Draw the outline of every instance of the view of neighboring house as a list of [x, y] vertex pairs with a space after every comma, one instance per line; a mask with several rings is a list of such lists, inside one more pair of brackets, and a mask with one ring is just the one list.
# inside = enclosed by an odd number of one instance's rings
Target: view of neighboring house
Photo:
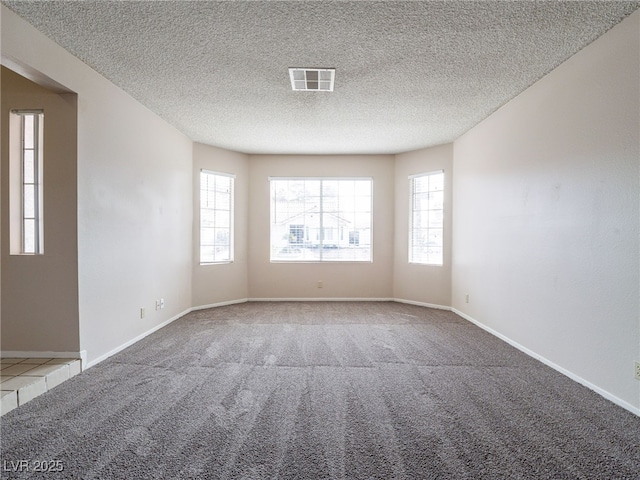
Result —
[[271, 259], [280, 261], [295, 260], [322, 260], [371, 261], [372, 211], [371, 179], [291, 179], [272, 179], [271, 203]]

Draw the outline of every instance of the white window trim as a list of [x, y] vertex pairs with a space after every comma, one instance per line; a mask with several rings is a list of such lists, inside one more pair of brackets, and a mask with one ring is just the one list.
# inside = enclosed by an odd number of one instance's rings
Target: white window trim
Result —
[[[11, 113], [9, 124], [10, 136], [10, 225], [10, 255], [44, 255], [44, 166], [43, 161], [44, 139], [44, 109], [13, 109]], [[24, 177], [24, 159], [26, 148], [24, 143], [25, 131], [25, 116], [33, 116], [34, 125], [33, 152], [33, 183], [27, 184]], [[25, 243], [25, 189], [26, 185], [32, 185], [34, 190], [33, 220], [34, 224], [34, 246], [33, 251], [27, 251]]]
[[409, 211], [408, 232], [408, 250], [407, 255], [408, 263], [412, 265], [416, 265], [440, 267], [444, 265], [444, 235], [445, 231], [444, 224], [445, 226], [444, 211], [445, 213], [444, 196], [445, 187], [443, 184], [443, 223], [442, 232], [443, 238], [442, 251], [442, 262], [439, 263], [435, 262], [420, 262], [412, 260], [413, 217], [413, 207], [414, 193], [413, 180], [417, 178], [439, 174], [445, 174], [444, 169], [437, 170], [410, 175], [408, 176], [409, 184], [409, 206], [408, 213]]
[[370, 247], [370, 258], [366, 260], [293, 260], [271, 259], [271, 219], [269, 222], [269, 229], [270, 263], [299, 264], [309, 263], [318, 264], [326, 264], [330, 263], [339, 264], [368, 264], [373, 263], [374, 255], [374, 211], [373, 207], [374, 197], [374, 178], [370, 176], [268, 176], [269, 188], [269, 204], [272, 200], [271, 193], [271, 189], [272, 181], [308, 180], [329, 181], [343, 180], [350, 181], [360, 181], [365, 180], [371, 182], [370, 207], [371, 216], [370, 223], [371, 236]]
[[204, 173], [209, 175], [222, 176], [232, 179], [230, 195], [230, 213], [229, 236], [229, 259], [225, 260], [208, 262], [203, 262], [201, 252], [202, 245], [201, 238], [201, 230], [202, 226], [201, 213], [202, 208], [201, 203], [202, 200], [200, 196], [201, 188], [201, 175], [199, 175], [198, 184], [199, 197], [198, 200], [198, 217], [199, 221], [198, 230], [198, 263], [202, 266], [212, 265], [229, 264], [234, 262], [235, 224], [234, 220], [235, 214], [235, 183], [236, 175], [231, 173], [223, 172], [202, 168], [200, 170], [200, 174]]

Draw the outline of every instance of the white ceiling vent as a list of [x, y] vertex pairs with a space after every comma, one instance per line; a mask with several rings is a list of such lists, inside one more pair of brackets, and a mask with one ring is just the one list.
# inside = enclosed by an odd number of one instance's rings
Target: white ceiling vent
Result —
[[294, 91], [333, 91], [334, 87], [335, 69], [303, 68], [289, 68], [289, 72], [292, 88]]

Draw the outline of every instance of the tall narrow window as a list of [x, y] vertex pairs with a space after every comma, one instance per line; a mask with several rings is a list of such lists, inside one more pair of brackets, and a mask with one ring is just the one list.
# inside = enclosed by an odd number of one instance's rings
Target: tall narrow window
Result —
[[409, 259], [410, 263], [437, 265], [443, 264], [444, 175], [442, 171], [410, 176], [410, 204]]
[[44, 250], [43, 203], [43, 132], [44, 116], [42, 111], [26, 111], [14, 110], [10, 114], [10, 222], [11, 254], [42, 254]]
[[233, 262], [233, 195], [234, 179], [233, 175], [202, 170], [200, 174], [200, 264], [221, 263]]
[[340, 261], [370, 262], [372, 258], [371, 244], [372, 238], [372, 178], [367, 178], [270, 178], [271, 190], [271, 261], [333, 262]]

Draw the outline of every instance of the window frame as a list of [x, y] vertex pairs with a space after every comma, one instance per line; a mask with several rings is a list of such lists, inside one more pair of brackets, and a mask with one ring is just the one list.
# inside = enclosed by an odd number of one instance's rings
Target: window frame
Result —
[[[236, 175], [202, 168], [199, 177], [199, 217], [198, 236], [199, 240], [198, 245], [198, 261], [199, 265], [211, 265], [228, 264], [234, 262], [234, 241], [235, 237], [234, 233], [235, 227], [234, 217], [235, 203], [234, 199], [235, 195], [235, 181]], [[218, 209], [214, 206], [212, 210], [228, 211], [229, 218], [228, 227], [229, 234], [228, 239], [228, 248], [229, 254], [227, 259], [216, 260], [214, 251], [214, 259], [211, 261], [207, 260], [203, 262], [203, 211], [206, 207], [203, 207], [203, 175], [208, 175], [214, 177], [214, 186], [215, 184], [215, 177], [223, 177], [229, 179], [230, 184], [228, 193], [229, 201], [229, 209]], [[213, 229], [222, 228], [217, 226], [214, 213], [214, 218]], [[217, 246], [214, 239], [213, 248]], [[211, 192], [211, 189], [207, 189], [206, 192]], [[215, 186], [213, 191], [215, 192]]]
[[[444, 239], [445, 235], [445, 189], [446, 178], [444, 170], [435, 170], [427, 172], [411, 175], [408, 176], [409, 184], [409, 210], [408, 233], [408, 256], [408, 264], [440, 267], [444, 265], [445, 243]], [[439, 230], [441, 241], [440, 247], [441, 251], [440, 256], [436, 261], [429, 261], [428, 256], [426, 261], [421, 261], [416, 259], [418, 253], [415, 249], [414, 240], [415, 236], [414, 229], [415, 214], [418, 210], [415, 208], [416, 202], [415, 181], [420, 178], [434, 176], [437, 175], [442, 175], [442, 209], [429, 208], [423, 209], [419, 211], [436, 211], [440, 210], [442, 213], [442, 222], [440, 227], [428, 228], [426, 230]]]
[[[374, 201], [374, 181], [373, 177], [367, 176], [340, 177], [310, 176], [292, 176], [284, 177], [278, 176], [268, 177], [269, 183], [269, 252], [270, 263], [334, 263], [341, 264], [354, 263], [361, 264], [372, 263], [374, 256], [373, 243], [374, 221], [373, 207]], [[321, 218], [319, 222], [318, 234], [318, 244], [319, 258], [288, 259], [282, 258], [274, 258], [274, 249], [275, 245], [272, 240], [274, 221], [274, 181], [316, 181], [320, 182], [319, 190], [320, 192], [320, 208], [319, 213]], [[342, 240], [340, 233], [340, 229], [325, 227], [324, 222], [323, 215], [331, 212], [325, 210], [323, 201], [326, 196], [322, 194], [322, 182], [334, 182], [336, 181], [365, 181], [369, 182], [369, 202], [368, 209], [369, 217], [368, 228], [370, 237], [368, 246], [369, 250], [368, 258], [362, 260], [353, 258], [346, 259], [322, 258], [324, 253], [322, 245], [326, 235], [331, 235], [332, 239], [338, 241]], [[347, 244], [349, 244], [349, 231], [346, 231]], [[338, 238], [333, 239], [335, 232]], [[308, 226], [304, 227], [309, 230]], [[359, 243], [356, 247], [360, 247]]]
[[[10, 163], [10, 255], [44, 255], [44, 249], [44, 109], [12, 109], [10, 113], [9, 123]], [[33, 145], [27, 145], [27, 117], [33, 118], [29, 137]], [[31, 168], [27, 168], [27, 156], [30, 157]], [[32, 227], [28, 228], [27, 223], [32, 223]], [[33, 232], [27, 236], [27, 230]], [[32, 237], [32, 244], [28, 240]], [[30, 170], [29, 176], [26, 170]]]

